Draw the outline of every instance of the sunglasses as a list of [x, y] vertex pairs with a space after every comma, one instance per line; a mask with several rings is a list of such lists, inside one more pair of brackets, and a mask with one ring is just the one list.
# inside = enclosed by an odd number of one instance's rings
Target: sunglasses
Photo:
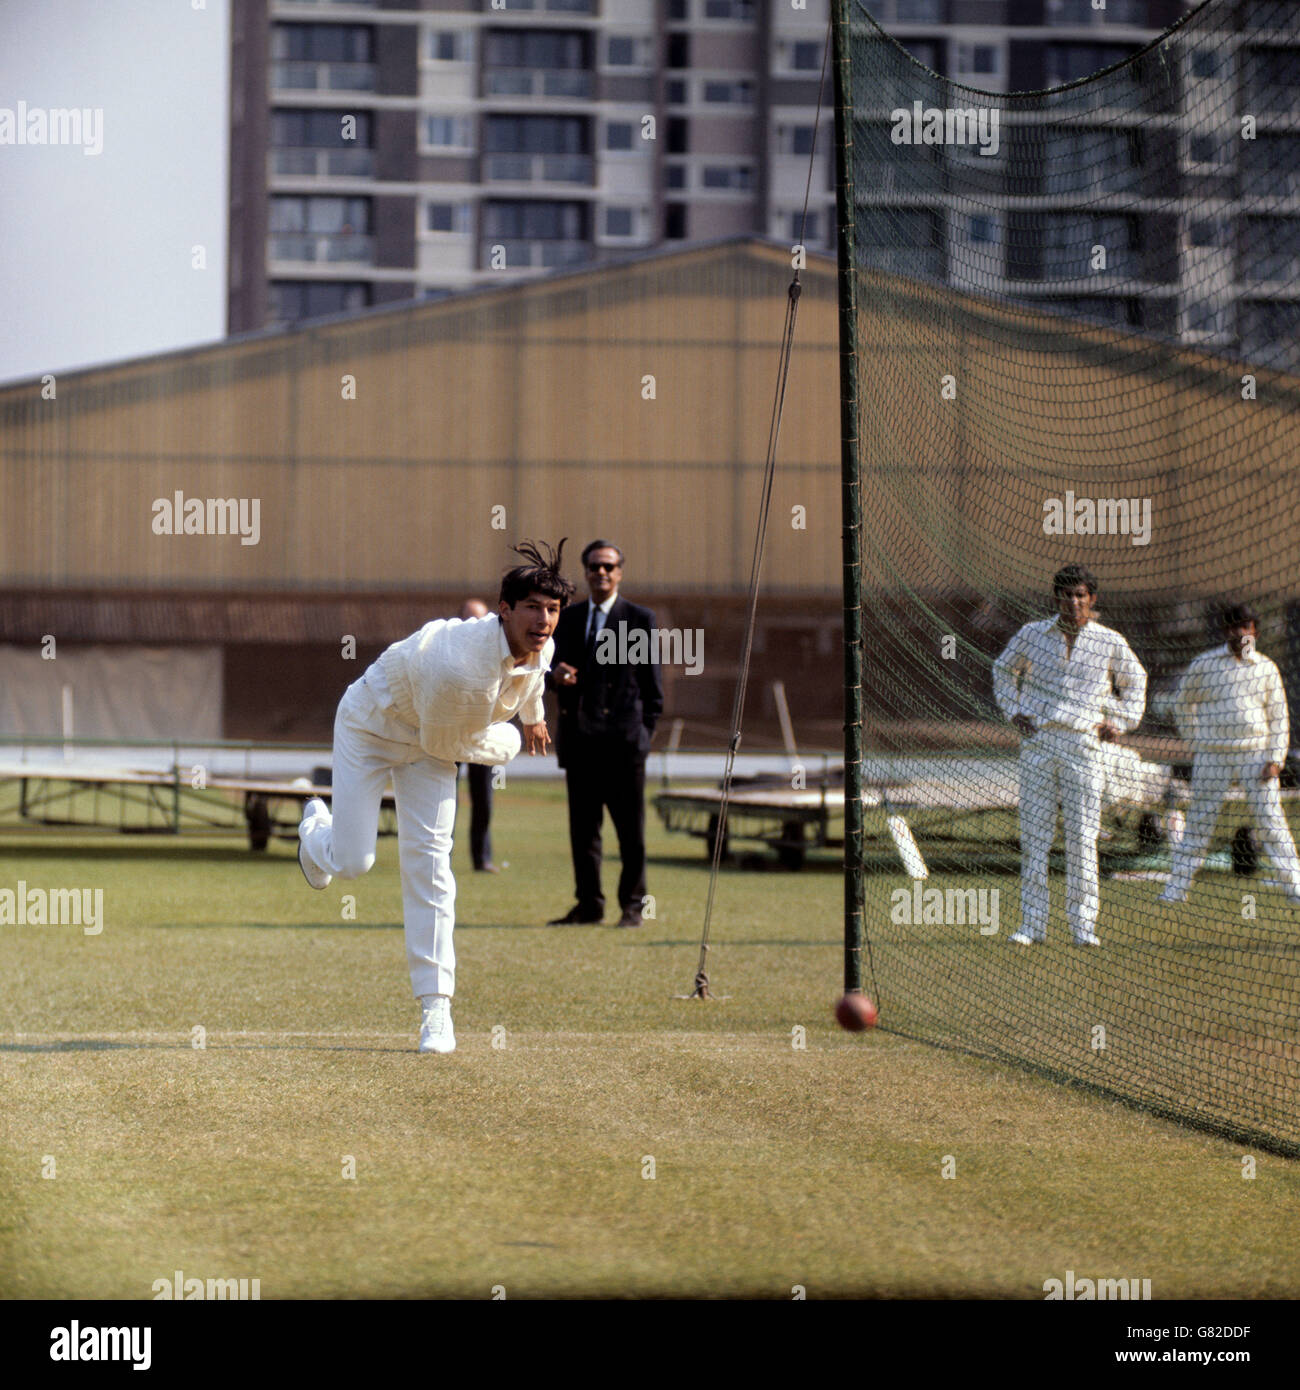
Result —
[[601, 562], [599, 563], [588, 563], [586, 568], [590, 571], [602, 572], [607, 571], [611, 572], [621, 567], [618, 562], [610, 563]]

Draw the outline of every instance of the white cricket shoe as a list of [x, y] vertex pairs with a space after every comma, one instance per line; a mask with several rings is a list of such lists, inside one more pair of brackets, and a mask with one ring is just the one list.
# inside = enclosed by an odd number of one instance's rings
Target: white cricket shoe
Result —
[[298, 861], [305, 879], [313, 889], [322, 890], [328, 886], [332, 880], [332, 876], [318, 867], [304, 851], [304, 846], [301, 842], [304, 830], [322, 815], [329, 815], [325, 802], [319, 798], [311, 798], [305, 804], [298, 831], [300, 840], [298, 855]]
[[1174, 904], [1185, 903], [1187, 899], [1187, 892], [1167, 887], [1157, 896], [1157, 901], [1166, 904]]
[[1073, 939], [1075, 945], [1084, 946], [1098, 946], [1101, 944], [1098, 935], [1093, 931], [1076, 932]]
[[1011, 935], [1008, 939], [1010, 943], [1022, 945], [1033, 944], [1038, 944], [1042, 942], [1043, 937], [1024, 930], [1020, 930]]
[[450, 997], [443, 995], [421, 996], [422, 1018], [418, 1050], [422, 1053], [452, 1053], [456, 1047], [450, 1007]]

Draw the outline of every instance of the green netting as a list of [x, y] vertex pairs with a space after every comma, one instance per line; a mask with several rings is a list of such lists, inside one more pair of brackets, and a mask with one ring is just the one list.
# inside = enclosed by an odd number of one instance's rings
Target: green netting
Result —
[[[1263, 839], [1250, 801], [1230, 790], [1185, 903], [1161, 904], [1175, 842], [1193, 817], [1193, 762], [1241, 736], [1241, 757], [1266, 760], [1250, 726], [1262, 665], [1232, 713], [1190, 743], [1180, 737], [1174, 699], [1191, 660], [1223, 643], [1222, 607], [1238, 599], [1258, 609], [1257, 641], [1294, 697], [1300, 689], [1300, 573], [1297, 568], [1300, 366], [1300, 12], [1295, 4], [1204, 4], [1149, 47], [1122, 44], [1101, 18], [1018, 52], [1049, 90], [993, 95], [942, 78], [879, 29], [860, 0], [851, 0], [852, 181], [863, 547], [867, 772], [866, 987], [880, 1002], [882, 1027], [1017, 1062], [1264, 1147], [1300, 1155], [1300, 908], [1286, 896], [1293, 861], [1253, 857], [1242, 828]], [[1101, 584], [1096, 621], [1121, 633], [1148, 676], [1144, 715], [1105, 768], [1100, 743], [1039, 723], [1032, 769], [994, 695], [993, 663], [1024, 624], [1054, 617], [1052, 575], [1069, 561], [1087, 566]], [[1067, 843], [1058, 823], [1049, 863], [1050, 916], [1040, 924], [1021, 890], [1024, 834], [1040, 833], [1052, 775], [1070, 780], [1063, 801], [1085, 809], [1103, 777], [1095, 946], [1074, 944], [1091, 919], [1086, 876], [1067, 914]], [[931, 877], [914, 883], [891, 848], [882, 789], [915, 831]], [[1221, 699], [1242, 664], [1229, 654], [1207, 677], [1201, 700]], [[1063, 678], [1050, 632], [1026, 680]], [[1278, 798], [1295, 834], [1300, 808], [1289, 766]], [[1046, 937], [1026, 946], [1009, 939], [1042, 926]], [[1013, 709], [1039, 698], [1013, 684]]]

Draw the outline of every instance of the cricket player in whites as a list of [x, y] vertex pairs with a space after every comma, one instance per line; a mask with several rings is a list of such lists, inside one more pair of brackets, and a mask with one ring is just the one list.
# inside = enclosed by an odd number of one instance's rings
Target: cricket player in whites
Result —
[[1242, 786], [1265, 848], [1277, 872], [1289, 903], [1300, 905], [1300, 865], [1280, 797], [1280, 773], [1289, 748], [1289, 717], [1285, 690], [1276, 665], [1255, 649], [1258, 616], [1250, 606], [1237, 603], [1224, 612], [1225, 645], [1207, 651], [1193, 661], [1182, 678], [1175, 699], [1174, 715], [1180, 732], [1193, 748], [1192, 798], [1184, 834], [1175, 847], [1169, 883], [1158, 899], [1166, 903], [1184, 903], [1193, 877], [1201, 866], [1223, 802], [1234, 782]]
[[299, 830], [299, 862], [310, 887], [324, 889], [334, 876], [354, 880], [373, 866], [381, 798], [391, 775], [396, 800], [406, 951], [413, 991], [423, 1007], [419, 1051], [447, 1054], [456, 1048], [450, 1008], [455, 982], [454, 925], [455, 884], [450, 867], [458, 762], [504, 764], [521, 750], [521, 736], [509, 721], [518, 715], [523, 727], [522, 745], [531, 753], [545, 752], [549, 744], [543, 705], [544, 683], [554, 648], [551, 638], [561, 610], [575, 589], [560, 573], [563, 542], [546, 557], [528, 541], [513, 548], [526, 562], [503, 576], [497, 613], [470, 620], [436, 620], [387, 649], [344, 694], [335, 719], [332, 812], [320, 798], [307, 802]]
[[1066, 908], [1075, 944], [1096, 946], [1099, 899], [1097, 846], [1106, 776], [1103, 744], [1138, 726], [1145, 708], [1146, 674], [1122, 634], [1093, 620], [1098, 590], [1096, 578], [1081, 565], [1071, 564], [1059, 570], [1052, 581], [1057, 617], [1028, 623], [1018, 631], [993, 665], [995, 700], [1021, 734], [1019, 808], [1021, 843], [1021, 927], [1009, 940], [1020, 945], [1044, 941], [1049, 910], [1049, 856], [1059, 809], [1063, 812], [1066, 859]]

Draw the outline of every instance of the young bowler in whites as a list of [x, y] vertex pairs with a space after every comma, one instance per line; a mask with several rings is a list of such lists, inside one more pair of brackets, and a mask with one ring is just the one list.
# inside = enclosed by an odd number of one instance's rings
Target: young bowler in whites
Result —
[[1166, 903], [1184, 903], [1194, 875], [1201, 866], [1223, 802], [1234, 782], [1242, 786], [1265, 849], [1279, 875], [1288, 901], [1300, 906], [1300, 864], [1280, 798], [1280, 773], [1289, 749], [1289, 718], [1285, 688], [1275, 663], [1255, 649], [1258, 617], [1250, 606], [1239, 603], [1224, 612], [1225, 644], [1197, 656], [1184, 674], [1175, 697], [1175, 717], [1180, 733], [1193, 747], [1192, 799], [1182, 838], [1174, 848], [1170, 881], [1158, 899]]
[[1019, 808], [1021, 847], [1021, 927], [1009, 940], [1020, 945], [1044, 941], [1050, 904], [1049, 855], [1060, 807], [1064, 818], [1067, 914], [1076, 945], [1097, 945], [1099, 902], [1097, 845], [1105, 780], [1103, 744], [1138, 726], [1145, 708], [1146, 674], [1121, 633], [1094, 621], [1098, 582], [1086, 568], [1073, 563], [1059, 570], [1052, 581], [1057, 617], [1028, 623], [1017, 632], [993, 665], [995, 700], [1021, 734]]
[[455, 988], [454, 919], [455, 885], [450, 866], [458, 762], [504, 764], [520, 752], [521, 736], [509, 721], [518, 716], [523, 726], [522, 744], [533, 754], [549, 747], [543, 704], [544, 683], [554, 648], [551, 635], [574, 587], [559, 574], [564, 541], [546, 557], [530, 542], [512, 548], [527, 561], [504, 575], [497, 614], [473, 620], [436, 620], [387, 649], [344, 694], [335, 719], [332, 812], [320, 798], [308, 801], [299, 830], [299, 862], [310, 887], [324, 889], [334, 876], [354, 880], [373, 866], [381, 798], [391, 775], [396, 800], [406, 951], [413, 991], [423, 1007], [418, 1050], [449, 1054], [456, 1046], [449, 1004]]

